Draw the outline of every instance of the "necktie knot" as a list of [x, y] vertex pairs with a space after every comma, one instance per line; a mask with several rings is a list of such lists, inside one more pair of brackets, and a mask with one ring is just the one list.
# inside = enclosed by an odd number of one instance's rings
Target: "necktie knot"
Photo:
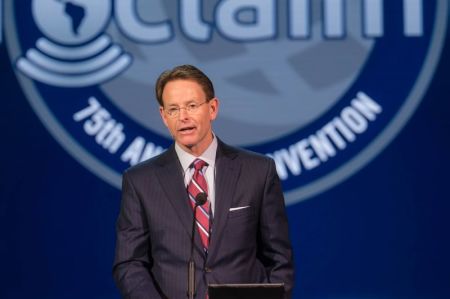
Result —
[[198, 171], [202, 170], [203, 167], [209, 165], [206, 162], [200, 159], [195, 159], [191, 165], [192, 168], [193, 166], [195, 170]]

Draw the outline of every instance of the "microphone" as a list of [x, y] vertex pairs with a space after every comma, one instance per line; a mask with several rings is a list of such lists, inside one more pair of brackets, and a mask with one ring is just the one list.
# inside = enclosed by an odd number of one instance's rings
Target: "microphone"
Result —
[[207, 200], [207, 194], [205, 192], [201, 192], [200, 194], [199, 192], [195, 198], [196, 205], [195, 209], [198, 206], [205, 204]]
[[195, 265], [193, 257], [194, 237], [195, 231], [196, 215], [197, 207], [206, 203], [207, 199], [207, 195], [205, 192], [201, 192], [196, 195], [195, 200], [195, 204], [193, 212], [193, 217], [192, 228], [191, 241], [190, 258], [188, 264], [188, 289], [187, 293], [189, 299], [194, 299], [195, 293], [196, 293], [195, 288]]

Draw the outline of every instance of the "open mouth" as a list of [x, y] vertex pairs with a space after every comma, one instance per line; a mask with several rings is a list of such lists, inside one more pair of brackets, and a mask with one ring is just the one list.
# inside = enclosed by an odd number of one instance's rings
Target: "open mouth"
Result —
[[192, 133], [195, 129], [195, 127], [185, 127], [178, 130], [178, 131], [183, 134], [187, 134]]

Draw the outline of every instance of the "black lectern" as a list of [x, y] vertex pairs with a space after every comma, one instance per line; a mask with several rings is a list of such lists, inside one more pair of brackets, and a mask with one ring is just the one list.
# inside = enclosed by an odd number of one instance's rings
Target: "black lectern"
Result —
[[208, 289], [209, 299], [256, 299], [254, 298], [263, 299], [284, 299], [284, 284], [280, 283], [263, 283], [261, 284], [209, 284]]

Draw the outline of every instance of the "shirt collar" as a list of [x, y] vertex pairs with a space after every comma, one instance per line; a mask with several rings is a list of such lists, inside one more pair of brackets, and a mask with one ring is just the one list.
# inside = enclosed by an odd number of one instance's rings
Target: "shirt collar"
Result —
[[182, 166], [184, 172], [186, 172], [189, 168], [193, 161], [198, 158], [201, 159], [206, 162], [210, 166], [214, 168], [215, 164], [216, 155], [217, 149], [218, 144], [217, 139], [213, 133], [213, 139], [211, 143], [205, 151], [198, 157], [195, 156], [185, 151], [175, 142], [175, 150]]

